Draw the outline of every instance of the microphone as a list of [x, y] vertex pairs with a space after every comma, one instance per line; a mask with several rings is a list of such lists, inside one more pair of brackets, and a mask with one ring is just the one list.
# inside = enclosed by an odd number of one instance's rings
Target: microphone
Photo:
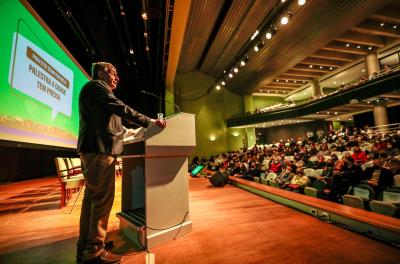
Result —
[[168, 103], [173, 104], [174, 108], [176, 108], [178, 113], [181, 112], [181, 111], [178, 105], [171, 102], [172, 101], [166, 100], [163, 98], [153, 93], [149, 92], [145, 90], [144, 90], [139, 91], [143, 94], [149, 95], [154, 97], [161, 101], [167, 102]]

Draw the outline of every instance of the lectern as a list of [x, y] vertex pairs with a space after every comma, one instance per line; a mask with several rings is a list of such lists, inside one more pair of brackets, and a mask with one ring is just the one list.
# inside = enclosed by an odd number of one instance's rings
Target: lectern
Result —
[[170, 241], [191, 231], [192, 226], [189, 213], [188, 180], [188, 161], [187, 156], [193, 153], [195, 146], [195, 115], [184, 113], [180, 113], [167, 118], [167, 126], [164, 130], [154, 126], [147, 128], [141, 140], [135, 139], [125, 141], [122, 156], [123, 167], [122, 184], [122, 211], [116, 214], [120, 220], [120, 229], [131, 241], [142, 248], [149, 249], [164, 242]]

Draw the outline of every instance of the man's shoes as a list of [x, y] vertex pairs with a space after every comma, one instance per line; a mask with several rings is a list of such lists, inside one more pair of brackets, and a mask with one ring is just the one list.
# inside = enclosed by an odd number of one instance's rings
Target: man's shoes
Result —
[[81, 263], [86, 264], [117, 264], [121, 263], [123, 256], [114, 254], [106, 250], [103, 250], [97, 257], [87, 260], [85, 260]]

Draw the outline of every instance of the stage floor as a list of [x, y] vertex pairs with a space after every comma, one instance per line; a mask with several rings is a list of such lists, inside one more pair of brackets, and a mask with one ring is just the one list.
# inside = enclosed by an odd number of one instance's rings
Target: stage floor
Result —
[[[206, 263], [215, 264], [230, 263], [340, 263], [400, 263], [400, 250], [392, 246], [328, 223], [323, 222], [313, 217], [255, 195], [234, 187], [214, 188], [204, 178], [190, 178], [190, 207], [193, 232], [174, 241], [158, 246], [150, 251], [155, 256], [155, 263]], [[75, 247], [77, 238], [80, 209], [83, 193], [78, 198], [74, 207], [73, 204], [77, 194], [64, 209], [58, 209], [60, 193], [57, 178], [45, 178], [16, 183], [0, 185], [0, 264], [44, 263], [75, 263]], [[121, 179], [116, 180], [116, 197], [109, 224], [109, 233], [116, 246], [112, 251], [127, 254], [123, 263], [130, 264], [146, 263], [146, 252], [139, 252], [118, 233], [119, 222], [115, 214], [119, 212], [121, 199]]]

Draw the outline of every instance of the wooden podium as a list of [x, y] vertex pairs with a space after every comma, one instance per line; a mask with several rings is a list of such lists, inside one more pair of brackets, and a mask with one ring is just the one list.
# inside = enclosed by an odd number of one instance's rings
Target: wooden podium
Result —
[[187, 156], [193, 153], [195, 146], [195, 115], [184, 113], [180, 113], [167, 118], [167, 127], [163, 129], [153, 126], [147, 129], [142, 140], [135, 139], [126, 141], [122, 155], [123, 165], [122, 188], [122, 212], [116, 214], [120, 220], [120, 229], [132, 242], [145, 249], [150, 249], [155, 246], [191, 232], [192, 226], [189, 213], [188, 180], [188, 161]]

